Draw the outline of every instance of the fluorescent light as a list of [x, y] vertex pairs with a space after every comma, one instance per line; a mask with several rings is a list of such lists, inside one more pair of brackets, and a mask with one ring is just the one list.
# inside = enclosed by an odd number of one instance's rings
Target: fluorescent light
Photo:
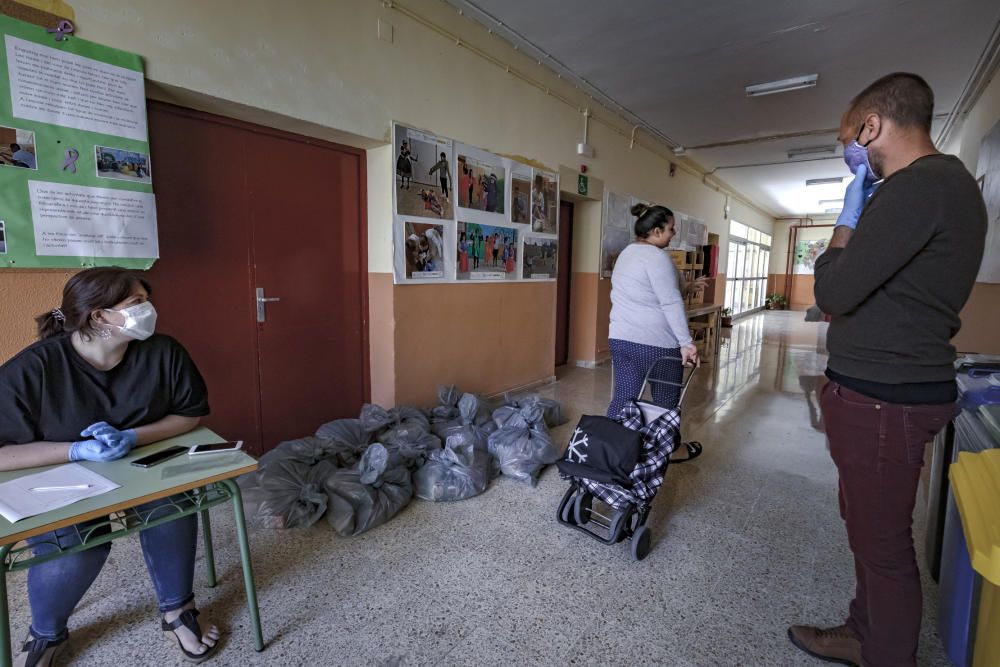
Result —
[[827, 205], [834, 205], [838, 204], [842, 206], [845, 200], [842, 199], [829, 199], [825, 200], [821, 200], [818, 202], [820, 207]]
[[846, 177], [833, 177], [831, 178], [825, 178], [809, 179], [805, 181], [806, 186], [822, 185], [831, 184], [841, 184]]
[[787, 152], [788, 158], [800, 157], [810, 155], [821, 155], [825, 154], [834, 155], [836, 152], [836, 145], [832, 145], [830, 146], [821, 146], [805, 147], [792, 149]]
[[807, 88], [816, 86], [818, 81], [818, 74], [807, 75], [765, 83], [746, 86], [745, 90], [748, 97], [760, 96]]
[[842, 211], [842, 207], [840, 208], [829, 208], [825, 210], [825, 214], [830, 214], [839, 213]]

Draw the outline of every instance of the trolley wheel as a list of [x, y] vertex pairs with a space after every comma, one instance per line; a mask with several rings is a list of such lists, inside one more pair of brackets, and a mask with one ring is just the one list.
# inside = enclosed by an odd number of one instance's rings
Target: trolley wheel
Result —
[[562, 522], [572, 524], [574, 521], [574, 510], [575, 504], [573, 496], [575, 490], [572, 486], [566, 493], [560, 505], [559, 512], [559, 517]]
[[631, 538], [631, 549], [633, 558], [638, 561], [643, 560], [648, 554], [650, 550], [651, 532], [646, 526], [639, 526]]
[[574, 508], [574, 519], [577, 524], [581, 526], [585, 525], [590, 522], [593, 498], [591, 493], [581, 490], [577, 495]]

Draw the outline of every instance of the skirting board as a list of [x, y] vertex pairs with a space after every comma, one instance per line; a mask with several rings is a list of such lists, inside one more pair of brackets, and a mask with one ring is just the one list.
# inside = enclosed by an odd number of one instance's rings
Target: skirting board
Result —
[[609, 363], [610, 359], [606, 359], [598, 361], [584, 360], [574, 360], [570, 363], [575, 366], [589, 369], [595, 369]]
[[558, 378], [554, 375], [508, 389], [490, 396], [487, 398], [496, 398], [501, 397], [505, 394], [514, 394], [527, 391], [551, 384], [555, 383]]

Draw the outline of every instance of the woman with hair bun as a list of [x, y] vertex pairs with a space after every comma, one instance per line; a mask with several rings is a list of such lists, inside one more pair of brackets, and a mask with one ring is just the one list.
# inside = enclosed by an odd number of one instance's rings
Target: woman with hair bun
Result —
[[[673, 212], [664, 206], [637, 204], [630, 211], [636, 219], [634, 224], [635, 242], [626, 247], [618, 257], [612, 276], [609, 345], [613, 364], [614, 394], [607, 412], [608, 417], [617, 418], [625, 406], [638, 395], [644, 378], [657, 359], [670, 356], [679, 358], [676, 363], [661, 363], [658, 367], [658, 379], [680, 382], [683, 376], [683, 364], [698, 364], [698, 353], [690, 335], [680, 277], [665, 249], [675, 234]], [[665, 406], [676, 406], [679, 400], [679, 388], [665, 385], [652, 384], [653, 402]], [[678, 460], [689, 460], [702, 452], [698, 443], [686, 443], [687, 457]]]
[[[39, 340], [0, 366], [0, 403], [5, 411], [0, 423], [0, 470], [15, 470], [74, 461], [109, 462], [127, 456], [132, 449], [192, 431], [209, 411], [207, 389], [200, 373], [183, 347], [171, 337], [154, 333], [157, 313], [149, 299], [151, 290], [145, 279], [123, 268], [92, 268], [74, 275], [65, 286], [60, 306], [37, 317]], [[191, 515], [141, 531], [139, 540], [158, 601], [162, 632], [179, 646], [185, 659], [199, 663], [216, 652], [220, 631], [212, 624], [201, 630], [192, 590], [197, 536], [197, 515]], [[68, 640], [68, 619], [103, 567], [112, 545], [106, 543], [30, 567], [27, 582], [32, 624], [14, 664], [48, 667]], [[28, 542], [37, 557], [80, 543], [80, 534], [109, 532], [99, 519], [29, 538]], [[155, 520], [159, 508], [189, 503], [181, 496], [153, 501], [137, 508], [143, 515]]]

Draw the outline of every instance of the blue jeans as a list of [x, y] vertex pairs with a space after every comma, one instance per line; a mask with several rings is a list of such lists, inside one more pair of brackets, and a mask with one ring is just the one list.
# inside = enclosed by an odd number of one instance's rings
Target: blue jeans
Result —
[[[618, 339], [609, 339], [609, 346], [612, 358], [614, 382], [614, 395], [607, 412], [607, 417], [615, 420], [619, 417], [623, 408], [632, 400], [637, 399], [646, 375], [657, 360], [663, 357], [676, 357], [676, 361], [660, 362], [652, 379], [664, 380], [678, 383], [682, 381], [684, 372], [679, 348], [661, 348]], [[671, 408], [676, 407], [680, 398], [680, 388], [674, 386], [651, 383], [652, 402], [661, 406]]]
[[[66, 636], [68, 619], [103, 567], [111, 548], [110, 542], [84, 551], [57, 558], [30, 568], [27, 580], [29, 601], [32, 614], [31, 634], [38, 639], [61, 640]], [[146, 565], [158, 599], [161, 614], [178, 609], [193, 600], [193, 581], [197, 536], [197, 517], [196, 513], [140, 532], [140, 542]], [[65, 548], [81, 543], [76, 530], [83, 534], [102, 519], [60, 529], [28, 539], [36, 557], [58, 550], [51, 542], [57, 542]], [[181, 505], [182, 497], [177, 496], [151, 502], [136, 508], [145, 517], [154, 520], [168, 513], [167, 509], [156, 509], [173, 502]], [[106, 534], [111, 528], [105, 526], [97, 530]]]

